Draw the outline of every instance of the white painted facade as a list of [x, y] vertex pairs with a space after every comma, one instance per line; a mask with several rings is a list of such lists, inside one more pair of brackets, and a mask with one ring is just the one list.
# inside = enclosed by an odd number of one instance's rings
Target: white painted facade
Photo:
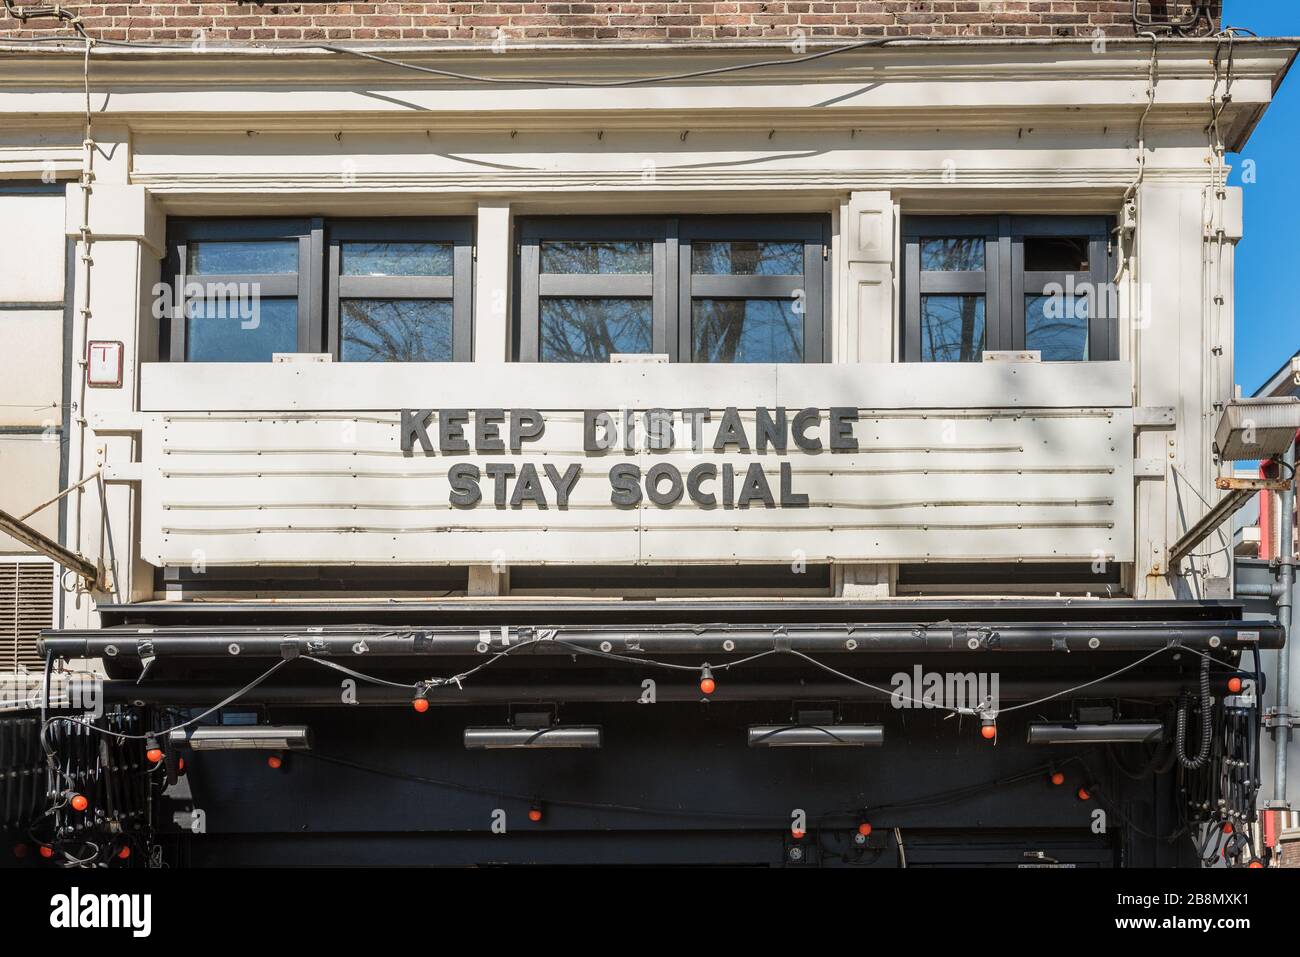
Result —
[[[829, 57], [792, 68], [611, 89], [479, 86], [308, 50], [95, 51], [90, 59], [90, 151], [80, 148], [87, 131], [81, 50], [0, 46], [0, 177], [69, 179], [61, 233], [78, 240], [71, 356], [93, 339], [125, 343], [122, 388], [82, 389], [82, 367], [73, 365], [69, 484], [102, 468], [105, 482], [72, 494], [66, 544], [106, 566], [108, 591], [67, 602], [68, 626], [94, 624], [94, 600], [154, 601], [160, 565], [421, 564], [483, 565], [790, 562], [792, 555], [838, 564], [832, 592], [888, 595], [894, 566], [908, 561], [1118, 561], [1125, 592], [1140, 598], [1223, 594], [1231, 555], [1211, 555], [1177, 571], [1167, 567], [1167, 549], [1203, 512], [1221, 468], [1209, 453], [1218, 406], [1232, 397], [1233, 249], [1241, 234], [1241, 197], [1215, 174], [1208, 125], [1214, 95], [1213, 41], [1161, 41], [1153, 105], [1147, 113], [1150, 41], [904, 44]], [[827, 213], [832, 218], [829, 366], [550, 366], [510, 364], [515, 220], [527, 214]], [[476, 221], [472, 365], [160, 364], [151, 290], [160, 278], [169, 216], [467, 216]], [[570, 510], [450, 509], [441, 457], [403, 458], [395, 445], [401, 408], [542, 409], [550, 429], [534, 460], [577, 461], [577, 413], [584, 409], [745, 409], [856, 408], [859, 453], [788, 458], [816, 506], [800, 510], [609, 509], [605, 459], [588, 463]], [[910, 214], [1124, 214], [1131, 193], [1137, 228], [1119, 234], [1119, 359], [1095, 363], [900, 363], [900, 221]], [[555, 80], [641, 78], [781, 56], [748, 43], [744, 48], [511, 49], [506, 53], [401, 49], [395, 58], [464, 72]], [[1232, 92], [1220, 123], [1228, 147], [1242, 143], [1296, 52], [1292, 42], [1237, 41]], [[47, 253], [37, 244], [8, 246], [19, 273], [44, 268]], [[368, 471], [407, 469], [405, 478], [350, 477], [358, 459]], [[349, 421], [356, 445], [329, 441]], [[32, 235], [54, 229], [52, 207]], [[89, 196], [77, 182], [90, 156]], [[333, 474], [273, 477], [274, 470]]]

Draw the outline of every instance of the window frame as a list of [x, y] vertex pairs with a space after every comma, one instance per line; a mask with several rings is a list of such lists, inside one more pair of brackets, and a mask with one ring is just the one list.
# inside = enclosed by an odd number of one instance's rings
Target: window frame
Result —
[[[979, 295], [985, 296], [985, 351], [1025, 351], [1025, 297], [1053, 282], [1064, 284], [1071, 274], [1077, 282], [1091, 283], [1097, 294], [1092, 296], [1088, 333], [1088, 356], [1081, 361], [1104, 361], [1118, 359], [1118, 316], [1110, 315], [1107, 287], [1113, 273], [1113, 253], [1110, 240], [1114, 223], [1112, 216], [1005, 215], [904, 215], [901, 228], [902, 255], [901, 362], [919, 362], [921, 357], [920, 326], [921, 297], [928, 294]], [[1087, 237], [1089, 245], [1089, 270], [1076, 272], [1024, 272], [1024, 240], [1044, 236]], [[983, 236], [986, 242], [984, 272], [922, 272], [920, 268], [920, 244], [923, 239], [972, 237]]]
[[[676, 245], [674, 221], [663, 217], [622, 217], [567, 216], [522, 218], [516, 223], [517, 295], [515, 361], [541, 362], [540, 308], [542, 298], [578, 297], [591, 298], [650, 298], [652, 305], [652, 350], [659, 353], [668, 352], [669, 241]], [[653, 245], [651, 274], [565, 274], [540, 272], [541, 244], [544, 240], [605, 240], [609, 241], [648, 240]]]
[[[679, 256], [678, 353], [686, 358], [677, 361], [694, 363], [693, 299], [698, 298], [721, 299], [793, 299], [797, 290], [804, 289], [803, 335], [803, 364], [827, 362], [826, 322], [828, 241], [826, 217], [799, 215], [786, 217], [733, 215], [684, 219], [680, 226], [678, 248]], [[804, 272], [802, 277], [784, 276], [694, 274], [691, 242], [696, 241], [746, 241], [801, 242], [803, 246]]]
[[[172, 281], [173, 299], [167, 303], [160, 325], [160, 355], [165, 361], [186, 362], [187, 321], [183, 310], [175, 310], [175, 292], [197, 277], [188, 273], [188, 245], [195, 242], [298, 240], [298, 271], [294, 274], [204, 274], [202, 281], [259, 283], [263, 295], [269, 297], [297, 297], [297, 353], [328, 353], [334, 362], [341, 361], [338, 297], [341, 290], [352, 289], [356, 294], [344, 298], [450, 298], [453, 306], [453, 361], [472, 361], [473, 351], [474, 219], [470, 217], [325, 218], [317, 217], [242, 218], [228, 217], [210, 218], [193, 217], [169, 218], [164, 279]], [[451, 277], [340, 277], [340, 243], [352, 239], [453, 242], [453, 273]]]
[[172, 298], [167, 304], [165, 327], [167, 331], [159, 353], [174, 362], [188, 362], [186, 351], [188, 330], [185, 309], [175, 309], [177, 292], [182, 292], [191, 278], [198, 278], [188, 272], [188, 245], [196, 242], [297, 240], [298, 244], [298, 266], [296, 274], [273, 274], [241, 273], [203, 274], [202, 281], [257, 283], [263, 294], [270, 298], [297, 297], [297, 351], [311, 353], [313, 311], [319, 312], [318, 286], [312, 282], [311, 258], [319, 253], [323, 240], [323, 221], [319, 218], [277, 219], [176, 219], [168, 221], [168, 246], [167, 275], [172, 281]]
[[[518, 362], [540, 362], [540, 306], [543, 297], [648, 298], [652, 301], [652, 353], [668, 355], [670, 362], [693, 363], [692, 299], [793, 298], [794, 289], [805, 289], [803, 364], [829, 361], [829, 319], [825, 309], [830, 300], [829, 215], [818, 213], [800, 213], [787, 215], [647, 216], [521, 216], [515, 223], [516, 283], [513, 359]], [[804, 277], [741, 275], [696, 275], [692, 272], [691, 241], [725, 241], [730, 240], [800, 241], [804, 244]], [[652, 244], [652, 270], [650, 274], [559, 274], [540, 272], [540, 251], [543, 240], [649, 240]]]
[[[331, 353], [334, 361], [341, 361], [341, 299], [429, 299], [450, 300], [452, 304], [452, 361], [473, 361], [473, 310], [472, 306], [473, 224], [469, 219], [429, 218], [402, 219], [333, 219], [326, 223], [327, 264], [325, 351]], [[403, 242], [448, 242], [452, 244], [453, 267], [451, 276], [342, 276], [342, 244], [350, 241]]]

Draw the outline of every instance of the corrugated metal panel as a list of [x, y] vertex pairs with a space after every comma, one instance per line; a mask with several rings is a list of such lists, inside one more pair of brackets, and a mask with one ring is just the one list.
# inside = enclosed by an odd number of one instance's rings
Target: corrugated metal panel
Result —
[[55, 573], [53, 564], [45, 560], [31, 561], [0, 560], [0, 672], [39, 671], [44, 665], [35, 645], [41, 631], [54, 626], [54, 603]]

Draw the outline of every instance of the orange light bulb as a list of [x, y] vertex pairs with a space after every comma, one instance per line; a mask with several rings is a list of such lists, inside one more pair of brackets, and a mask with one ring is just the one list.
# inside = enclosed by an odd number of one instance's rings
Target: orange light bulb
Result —
[[80, 812], [87, 810], [89, 806], [89, 801], [84, 795], [76, 794], [70, 799], [70, 803], [73, 809]]
[[268, 766], [273, 769], [280, 769], [283, 765], [283, 758], [279, 755], [274, 754], [267, 757], [267, 762]]
[[117, 858], [124, 860], [128, 859], [131, 855], [131, 851], [129, 846], [123, 846], [117, 853]]
[[870, 835], [872, 831], [872, 824], [864, 822], [859, 825], [858, 830], [859, 834], [865, 837]]
[[423, 697], [418, 697], [412, 700], [412, 706], [417, 713], [424, 713], [428, 711], [430, 706], [429, 701]]
[[1242, 678], [1234, 676], [1227, 681], [1227, 690], [1234, 695], [1242, 691], [1243, 685]]
[[531, 822], [540, 822], [542, 819], [542, 812], [540, 808], [534, 807], [528, 811], [528, 817]]
[[1059, 786], [1063, 784], [1065, 780], [1065, 776], [1062, 772], [1056, 771], [1051, 774], [1050, 779], [1051, 783], [1056, 786]]
[[988, 724], [981, 727], [981, 734], [984, 739], [989, 740], [995, 739], [997, 734], [996, 725]]
[[152, 748], [146, 751], [146, 758], [153, 763], [159, 763], [163, 758], [163, 751], [158, 748]]
[[1077, 796], [1080, 801], [1088, 801], [1091, 797], [1090, 792], [1086, 788], [1080, 787], [1077, 792]]

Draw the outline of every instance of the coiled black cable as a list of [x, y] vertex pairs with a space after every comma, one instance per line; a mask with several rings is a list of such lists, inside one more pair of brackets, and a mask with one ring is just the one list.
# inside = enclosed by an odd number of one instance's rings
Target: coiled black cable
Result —
[[1187, 770], [1197, 770], [1204, 766], [1209, 756], [1212, 740], [1212, 699], [1210, 693], [1209, 666], [1210, 660], [1207, 656], [1201, 658], [1200, 681], [1200, 689], [1202, 728], [1197, 756], [1189, 758], [1186, 753], [1186, 737], [1187, 709], [1186, 705], [1179, 708], [1177, 713], [1175, 749], [1180, 765]]

